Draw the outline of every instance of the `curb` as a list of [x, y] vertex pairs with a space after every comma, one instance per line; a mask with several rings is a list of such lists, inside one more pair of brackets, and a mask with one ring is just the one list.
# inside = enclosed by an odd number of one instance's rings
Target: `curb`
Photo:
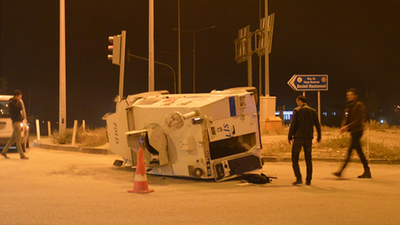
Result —
[[[32, 146], [47, 149], [78, 152], [93, 154], [114, 154], [110, 150], [106, 148], [96, 147], [84, 147], [68, 145], [50, 144], [41, 143], [40, 141], [34, 140]], [[270, 156], [261, 157], [262, 162], [291, 162], [291, 158], [286, 157]], [[400, 164], [400, 160], [390, 160], [384, 159], [374, 158], [369, 160], [369, 164]], [[314, 161], [331, 162], [340, 162], [344, 159], [332, 158], [320, 158], [316, 157], [311, 159]], [[351, 159], [350, 162], [360, 163], [360, 159]], [[304, 161], [304, 158], [300, 158], [300, 161]]]
[[[369, 164], [400, 164], [400, 160], [391, 160], [375, 158], [369, 159]], [[282, 158], [273, 156], [270, 156], [266, 157], [262, 157], [262, 161], [265, 162], [291, 162], [291, 158], [286, 158], [288, 157]], [[332, 162], [339, 162], [343, 161], [343, 159], [331, 158], [312, 158], [312, 161]], [[352, 159], [348, 162], [359, 163], [361, 163], [362, 162], [358, 159]], [[300, 161], [304, 161], [304, 158], [300, 158]]]
[[[291, 158], [283, 158], [270, 156], [268, 157], [262, 157], [262, 161], [265, 162], [290, 162], [292, 161]], [[338, 159], [334, 158], [312, 158], [312, 161], [316, 161], [333, 162], [339, 162]], [[304, 158], [300, 158], [300, 161], [304, 161]]]
[[41, 143], [40, 141], [34, 140], [32, 144], [35, 147], [39, 147], [39, 148], [56, 150], [69, 151], [86, 153], [97, 154], [113, 154], [108, 150], [110, 149], [95, 147], [84, 147], [68, 145], [50, 144]]

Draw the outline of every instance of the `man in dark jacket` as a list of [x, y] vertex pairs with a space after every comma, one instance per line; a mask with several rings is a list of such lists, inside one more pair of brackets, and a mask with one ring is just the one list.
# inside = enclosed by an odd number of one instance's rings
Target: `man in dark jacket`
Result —
[[345, 110], [345, 115], [340, 128], [340, 133], [349, 132], [351, 133], [351, 143], [348, 151], [346, 160], [341, 169], [337, 172], [333, 173], [335, 176], [340, 177], [342, 173], [350, 159], [353, 149], [356, 149], [364, 168], [364, 173], [357, 178], [372, 178], [368, 162], [365, 157], [361, 147], [360, 140], [362, 136], [364, 128], [364, 124], [366, 120], [366, 108], [364, 104], [358, 100], [358, 95], [356, 89], [349, 89], [346, 94], [347, 102], [348, 103]]
[[321, 129], [316, 110], [312, 108], [307, 105], [307, 98], [304, 96], [299, 96], [296, 100], [298, 107], [294, 109], [289, 131], [288, 137], [289, 145], [294, 138], [294, 142], [292, 148], [292, 164], [296, 180], [292, 185], [302, 184], [302, 176], [300, 172], [299, 165], [299, 156], [302, 146], [304, 151], [307, 170], [306, 185], [311, 185], [312, 173], [313, 170], [312, 165], [312, 159], [311, 154], [312, 150], [313, 128], [315, 126], [318, 134], [317, 141], [320, 142], [321, 138]]
[[16, 147], [21, 159], [28, 159], [30, 158], [26, 157], [22, 150], [21, 141], [21, 122], [22, 124], [24, 118], [23, 117], [22, 113], [21, 113], [23, 109], [21, 101], [22, 97], [22, 93], [20, 90], [16, 90], [15, 92], [14, 90], [14, 97], [10, 99], [9, 103], [8, 105], [11, 116], [13, 129], [13, 133], [10, 139], [0, 154], [3, 156], [7, 159], [8, 159], [7, 152], [10, 146], [14, 143], [16, 143]]

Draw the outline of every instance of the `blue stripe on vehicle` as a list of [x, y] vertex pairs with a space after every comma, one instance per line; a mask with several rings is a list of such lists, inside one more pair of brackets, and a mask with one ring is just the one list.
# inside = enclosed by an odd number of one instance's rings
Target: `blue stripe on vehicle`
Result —
[[231, 118], [232, 117], [236, 116], [236, 110], [235, 97], [229, 97], [230, 114]]

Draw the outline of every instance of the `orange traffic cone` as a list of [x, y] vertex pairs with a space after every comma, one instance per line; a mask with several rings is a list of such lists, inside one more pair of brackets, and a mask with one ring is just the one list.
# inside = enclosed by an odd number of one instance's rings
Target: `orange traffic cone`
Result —
[[128, 193], [147, 193], [154, 192], [154, 190], [148, 189], [148, 185], [147, 178], [146, 174], [144, 161], [143, 157], [142, 148], [139, 148], [139, 150], [137, 164], [134, 181], [134, 186], [133, 190], [128, 190]]

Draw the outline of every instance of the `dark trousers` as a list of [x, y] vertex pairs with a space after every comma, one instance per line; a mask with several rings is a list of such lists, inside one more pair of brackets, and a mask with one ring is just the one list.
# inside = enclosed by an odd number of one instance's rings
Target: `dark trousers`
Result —
[[313, 168], [312, 167], [312, 156], [311, 158], [312, 150], [312, 139], [308, 138], [295, 138], [294, 142], [292, 146], [292, 166], [294, 171], [295, 177], [296, 175], [297, 180], [302, 180], [302, 176], [300, 172], [299, 163], [299, 157], [302, 146], [304, 150], [304, 152], [307, 170], [307, 174], [306, 181], [311, 181]]
[[361, 137], [362, 137], [363, 131], [358, 131], [360, 132], [352, 132], [351, 135], [351, 143], [349, 148], [348, 151], [346, 160], [341, 170], [342, 172], [347, 165], [350, 159], [353, 150], [354, 148], [357, 152], [359, 156], [365, 170], [367, 170], [369, 169], [368, 165], [368, 161], [367, 161], [363, 152], [362, 149], [360, 141]]

